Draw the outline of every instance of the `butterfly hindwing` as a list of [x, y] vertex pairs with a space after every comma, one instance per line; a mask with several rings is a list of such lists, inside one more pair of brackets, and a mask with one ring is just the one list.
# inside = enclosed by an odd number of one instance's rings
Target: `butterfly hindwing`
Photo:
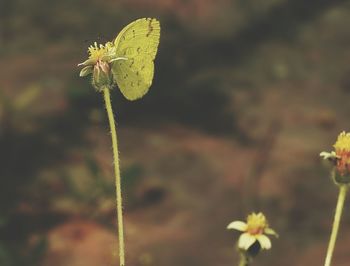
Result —
[[125, 97], [130, 100], [134, 100], [142, 97], [148, 90], [152, 83], [154, 71], [154, 65], [153, 61], [157, 52], [160, 34], [160, 27], [158, 19], [144, 18], [131, 23], [123, 29], [114, 41], [117, 56], [125, 59], [115, 61], [113, 64], [112, 69], [115, 81]]
[[116, 73], [118, 73], [115, 77], [117, 83], [122, 93], [127, 99], [131, 100], [135, 100], [141, 97], [146, 94], [148, 90], [152, 83], [153, 76], [154, 70], [154, 65], [152, 59], [142, 60], [133, 58], [128, 60], [121, 60], [115, 63], [113, 67]]

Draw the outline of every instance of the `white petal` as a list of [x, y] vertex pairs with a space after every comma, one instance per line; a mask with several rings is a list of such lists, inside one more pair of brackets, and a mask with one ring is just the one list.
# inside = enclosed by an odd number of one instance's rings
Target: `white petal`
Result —
[[234, 221], [230, 223], [227, 227], [227, 229], [233, 229], [244, 232], [247, 228], [247, 224], [245, 222], [239, 221]]
[[240, 237], [238, 243], [238, 247], [241, 249], [248, 250], [250, 246], [254, 244], [256, 241], [257, 240], [256, 237], [253, 236], [248, 233], [243, 233]]
[[339, 158], [334, 151], [333, 151], [329, 153], [330, 152], [324, 152], [324, 151], [320, 153], [320, 157], [324, 157], [322, 158], [326, 160], [329, 159], [327, 160], [335, 159]]
[[263, 235], [258, 235], [257, 237], [257, 241], [258, 240], [260, 244], [262, 249], [270, 249], [271, 247], [271, 242], [269, 238], [267, 236]]
[[264, 231], [264, 233], [270, 235], [274, 235], [275, 237], [279, 237], [277, 233], [272, 229], [270, 228], [266, 228]]

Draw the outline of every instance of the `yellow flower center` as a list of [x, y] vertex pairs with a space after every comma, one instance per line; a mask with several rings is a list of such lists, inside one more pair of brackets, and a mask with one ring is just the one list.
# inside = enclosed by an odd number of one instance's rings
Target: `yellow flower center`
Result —
[[252, 235], [256, 235], [263, 234], [265, 229], [266, 228], [268, 227], [268, 223], [265, 216], [261, 213], [255, 214], [257, 213], [251, 213], [247, 218], [247, 232], [251, 234]]
[[340, 133], [335, 144], [332, 146], [334, 147], [336, 151], [345, 151], [350, 152], [350, 133], [345, 133], [344, 131]]
[[348, 172], [350, 172], [350, 133], [345, 133], [344, 131], [339, 134], [339, 135], [336, 142], [333, 146], [335, 148], [335, 152], [339, 159], [337, 161], [337, 169], [341, 175], [345, 175]]
[[98, 47], [98, 45], [95, 41], [94, 45], [91, 45], [88, 49], [89, 55], [89, 59], [91, 59], [95, 61], [96, 62], [102, 59], [102, 58], [110, 55], [111, 51], [113, 48], [113, 44], [110, 42], [108, 42], [104, 45], [100, 44]]

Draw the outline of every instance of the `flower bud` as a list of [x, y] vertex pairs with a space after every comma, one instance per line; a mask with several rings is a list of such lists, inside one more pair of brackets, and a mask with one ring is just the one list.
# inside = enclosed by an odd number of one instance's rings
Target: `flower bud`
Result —
[[99, 60], [94, 66], [93, 73], [92, 84], [96, 89], [97, 91], [101, 91], [106, 87], [111, 88], [113, 83], [113, 79], [109, 64], [107, 62]]

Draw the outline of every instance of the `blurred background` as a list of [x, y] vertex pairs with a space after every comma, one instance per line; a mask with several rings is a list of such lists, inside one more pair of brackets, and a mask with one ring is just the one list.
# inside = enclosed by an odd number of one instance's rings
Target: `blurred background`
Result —
[[[323, 150], [330, 151], [340, 130], [349, 130], [350, 66], [350, 2], [339, 0], [267, 0], [263, 1], [245, 0], [92, 0], [88, 1], [0, 0], [0, 266], [72, 266], [119, 265], [113, 251], [117, 247], [114, 181], [110, 136], [102, 96], [94, 90], [88, 79], [80, 78], [78, 64], [86, 59], [88, 46], [95, 41], [103, 43], [114, 38], [125, 25], [140, 17], [157, 17], [161, 22], [162, 32], [153, 85], [148, 94], [139, 101], [128, 102], [116, 88], [111, 95], [117, 120], [123, 183], [127, 262], [131, 266], [236, 265], [238, 257], [234, 248], [239, 234], [225, 229], [232, 220], [244, 220], [251, 211], [263, 211], [281, 238], [273, 240], [273, 250], [259, 255], [253, 265], [321, 265], [325, 254], [338, 191], [329, 178], [330, 165], [322, 163], [318, 155]], [[349, 202], [347, 202], [334, 259], [334, 266], [349, 265], [350, 223]]]

